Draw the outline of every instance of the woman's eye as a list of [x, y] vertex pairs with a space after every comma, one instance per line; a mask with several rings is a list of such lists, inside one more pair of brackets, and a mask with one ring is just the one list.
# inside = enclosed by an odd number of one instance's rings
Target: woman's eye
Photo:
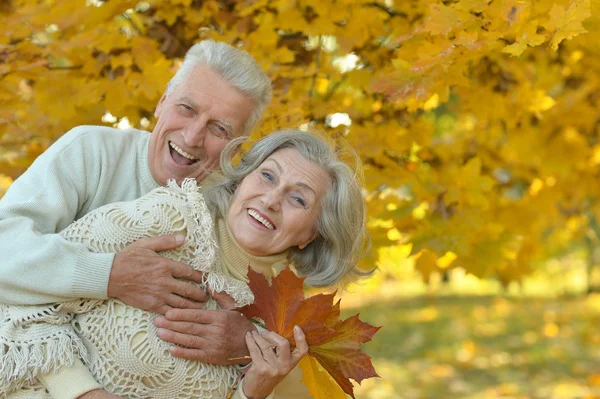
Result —
[[271, 182], [274, 180], [272, 174], [268, 172], [263, 172], [265, 171], [261, 172], [261, 174], [263, 177]]
[[298, 197], [294, 196], [295, 197], [292, 197], [294, 201], [303, 207], [306, 207], [306, 203], [302, 197]]

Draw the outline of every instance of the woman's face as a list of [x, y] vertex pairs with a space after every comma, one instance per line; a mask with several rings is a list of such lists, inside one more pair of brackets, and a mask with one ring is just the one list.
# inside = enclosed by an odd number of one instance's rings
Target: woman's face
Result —
[[321, 211], [321, 203], [329, 184], [329, 176], [322, 168], [306, 160], [295, 149], [282, 149], [272, 154], [255, 170], [245, 177], [234, 193], [227, 217], [228, 226], [239, 245], [251, 255], [264, 256], [280, 253], [291, 247], [298, 246], [301, 250], [317, 236], [316, 223]]

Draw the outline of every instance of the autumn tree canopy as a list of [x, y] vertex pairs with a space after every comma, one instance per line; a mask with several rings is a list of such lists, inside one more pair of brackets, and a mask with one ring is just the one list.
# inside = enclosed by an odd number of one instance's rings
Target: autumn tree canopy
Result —
[[495, 276], [505, 283], [519, 279], [531, 270], [531, 261], [557, 254], [577, 240], [595, 246], [598, 239], [600, 141], [600, 0], [574, 0], [340, 1], [286, 0], [204, 1], [194, 0], [108, 1], [10, 0], [0, 3], [0, 169], [4, 183], [19, 176], [32, 161], [57, 138], [75, 125], [125, 123], [151, 130], [153, 109], [187, 48], [200, 39], [211, 38], [239, 46], [253, 55], [272, 79], [275, 97], [256, 136], [281, 127], [307, 126], [323, 130], [355, 147], [364, 163], [373, 251], [367, 262], [380, 264], [383, 271], [402, 257], [413, 256], [424, 277], [443, 269], [461, 267], [478, 276]]

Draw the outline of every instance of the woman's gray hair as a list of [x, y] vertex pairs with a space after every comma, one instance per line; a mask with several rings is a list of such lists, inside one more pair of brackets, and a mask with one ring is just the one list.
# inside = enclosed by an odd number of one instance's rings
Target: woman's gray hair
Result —
[[[241, 137], [228, 143], [221, 155], [221, 171], [209, 178], [210, 183], [204, 186], [204, 195], [210, 207], [218, 209], [223, 216], [227, 215], [231, 199], [236, 189], [243, 179], [256, 169], [271, 155], [277, 151], [288, 148], [295, 150], [308, 161], [322, 168], [330, 176], [330, 184], [322, 201], [322, 210], [317, 222], [318, 237], [301, 250], [296, 247], [290, 249], [290, 260], [301, 275], [306, 276], [306, 284], [313, 286], [329, 286], [347, 277], [368, 275], [372, 272], [359, 270], [357, 263], [367, 249], [368, 239], [366, 231], [366, 211], [360, 181], [362, 177], [362, 170], [355, 152], [348, 147], [345, 151], [336, 149], [332, 140], [299, 130], [285, 130], [270, 134], [257, 141], [236, 166], [232, 166], [232, 159], [239, 147], [246, 138]], [[356, 168], [351, 168], [341, 158], [344, 154], [350, 155], [356, 163]]]
[[211, 40], [204, 40], [192, 46], [187, 52], [181, 66], [168, 84], [166, 92], [167, 97], [177, 86], [185, 83], [192, 71], [198, 66], [207, 65], [214, 71], [220, 74], [225, 80], [251, 98], [255, 104], [250, 117], [244, 126], [242, 133], [249, 134], [260, 119], [271, 100], [272, 93], [271, 82], [267, 75], [251, 55], [244, 51], [233, 47], [225, 43]]

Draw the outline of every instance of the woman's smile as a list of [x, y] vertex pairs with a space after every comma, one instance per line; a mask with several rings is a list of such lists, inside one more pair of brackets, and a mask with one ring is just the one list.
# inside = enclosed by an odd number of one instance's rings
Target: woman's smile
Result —
[[257, 226], [261, 228], [265, 228], [268, 230], [275, 230], [275, 227], [273, 223], [266, 217], [254, 209], [248, 209], [247, 213], [248, 213], [250, 219], [252, 224]]

